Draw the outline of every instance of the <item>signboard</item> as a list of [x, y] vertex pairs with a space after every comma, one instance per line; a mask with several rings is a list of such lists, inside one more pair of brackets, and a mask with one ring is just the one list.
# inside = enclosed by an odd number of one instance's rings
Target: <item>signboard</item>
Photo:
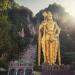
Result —
[[32, 75], [33, 67], [34, 66], [12, 66], [10, 67], [9, 67], [8, 71], [8, 75]]

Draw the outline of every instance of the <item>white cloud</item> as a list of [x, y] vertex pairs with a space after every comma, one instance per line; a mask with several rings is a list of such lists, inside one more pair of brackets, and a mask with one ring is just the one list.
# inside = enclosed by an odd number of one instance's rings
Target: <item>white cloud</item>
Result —
[[75, 3], [74, 5], [75, 1], [75, 0], [14, 0], [21, 5], [22, 5], [29, 8], [30, 9], [34, 12], [35, 15], [38, 11], [39, 13], [39, 10], [43, 9], [47, 7], [49, 6], [47, 5], [54, 3], [55, 1], [58, 5], [59, 4], [64, 7], [66, 11], [70, 13], [71, 15], [75, 16]]

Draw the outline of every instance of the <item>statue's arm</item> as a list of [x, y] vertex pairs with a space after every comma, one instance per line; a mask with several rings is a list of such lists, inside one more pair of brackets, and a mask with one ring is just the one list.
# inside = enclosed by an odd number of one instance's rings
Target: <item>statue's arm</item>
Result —
[[59, 36], [61, 30], [59, 26], [58, 27], [57, 23], [55, 23], [55, 28], [56, 36]]
[[42, 30], [44, 28], [44, 24], [43, 23], [39, 25], [39, 30]]
[[58, 64], [61, 65], [61, 61], [60, 50], [60, 46], [59, 35], [61, 30], [59, 26], [58, 26], [56, 22], [56, 28], [57, 32], [56, 35], [58, 38], [58, 52], [57, 50], [58, 54]]

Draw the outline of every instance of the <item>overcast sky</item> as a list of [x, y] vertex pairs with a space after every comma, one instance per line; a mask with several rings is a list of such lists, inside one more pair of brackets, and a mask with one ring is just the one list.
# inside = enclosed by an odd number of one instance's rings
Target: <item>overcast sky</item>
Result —
[[59, 4], [65, 8], [66, 12], [67, 12], [71, 15], [75, 17], [75, 0], [16, 0], [14, 1], [20, 5], [27, 7], [32, 10], [34, 14], [35, 14], [39, 12], [39, 10], [43, 9], [49, 6], [49, 4], [51, 4], [55, 2], [55, 3]]

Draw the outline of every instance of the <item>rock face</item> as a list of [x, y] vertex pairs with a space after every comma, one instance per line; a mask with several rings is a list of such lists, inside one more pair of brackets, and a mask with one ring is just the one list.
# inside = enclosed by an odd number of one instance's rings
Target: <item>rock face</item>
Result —
[[32, 36], [30, 42], [30, 44], [22, 51], [24, 52], [21, 52], [19, 59], [19, 63], [22, 65], [33, 65], [34, 64], [34, 60], [36, 56], [35, 57], [36, 53], [35, 55], [36, 51], [37, 45], [32, 45], [32, 43], [34, 39], [35, 33], [36, 35], [35, 29], [33, 24], [30, 20], [29, 15], [27, 18], [28, 22], [28, 26], [30, 33]]
[[27, 16], [28, 24], [28, 26], [30, 33], [33, 37], [31, 37], [30, 43], [23, 51], [20, 55], [19, 60], [20, 63], [24, 65], [33, 65], [34, 64], [34, 60], [36, 56], [35, 56], [37, 45], [32, 45], [32, 43], [34, 39], [35, 33], [36, 35], [35, 29], [33, 24], [30, 20], [30, 18], [31, 17]]
[[[10, 61], [10, 65], [33, 65], [34, 64], [34, 60], [36, 56], [34, 55], [36, 55], [35, 52], [36, 54], [37, 45], [32, 45], [34, 39], [35, 33], [36, 35], [35, 29], [32, 22], [31, 22], [29, 18], [27, 18], [28, 22], [28, 26], [30, 33], [32, 37], [30, 38], [30, 42], [25, 49], [22, 50], [20, 54], [19, 52], [19, 57], [18, 55], [19, 59], [14, 61]], [[20, 33], [19, 31], [19, 35], [23, 38], [24, 38], [24, 31], [23, 29]]]
[[[14, 61], [10, 61], [10, 65], [8, 66], [15, 66], [20, 65], [20, 66], [22, 65], [25, 66], [23, 65], [27, 66], [25, 65], [31, 66], [29, 65], [34, 65], [34, 60], [36, 56], [35, 57], [36, 53], [37, 45], [31, 45], [33, 44], [31, 43], [20, 53], [19, 58], [19, 59]], [[32, 42], [32, 38], [31, 41]]]
[[22, 65], [22, 63], [25, 65], [33, 65], [34, 63], [35, 55], [37, 46], [36, 48], [36, 45], [31, 45], [30, 43], [26, 49], [24, 49], [24, 50], [21, 54], [19, 61], [20, 61]]
[[31, 36], [30, 42], [25, 49], [20, 52], [22, 53], [19, 53], [19, 57], [18, 55], [19, 59], [14, 61], [10, 61], [10, 65], [33, 65], [34, 64], [34, 60], [36, 56], [35, 57], [36, 53], [35, 55], [37, 47], [37, 46], [35, 43], [34, 45], [32, 44], [34, 39], [35, 33], [36, 35], [35, 30], [33, 26], [29, 24], [29, 29], [31, 33], [32, 37]]

